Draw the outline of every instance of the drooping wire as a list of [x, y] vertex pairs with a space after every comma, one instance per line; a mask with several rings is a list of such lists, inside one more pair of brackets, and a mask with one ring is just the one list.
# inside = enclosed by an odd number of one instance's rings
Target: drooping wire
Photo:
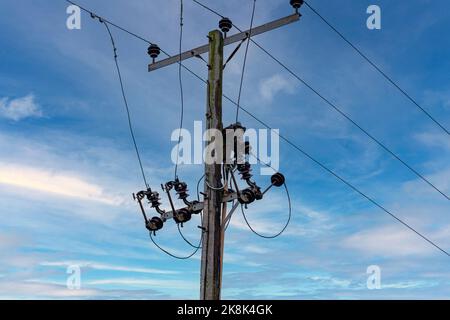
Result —
[[203, 174], [200, 178], [197, 183], [196, 189], [197, 193], [197, 200], [200, 201], [200, 194], [199, 190], [200, 182], [205, 178], [205, 174]]
[[[198, 246], [193, 245], [184, 235], [178, 223], [177, 225], [178, 231], [180, 235], [187, 244], [194, 248], [197, 248]], [[200, 178], [197, 183], [196, 189], [197, 193], [197, 198], [199, 202], [200, 200], [199, 187], [200, 183], [203, 179], [205, 176], [205, 174], [203, 174]], [[201, 211], [200, 213], [201, 223], [203, 227], [203, 211]], [[199, 250], [201, 248], [201, 244], [200, 246]]]
[[[413, 173], [432, 188], [439, 193], [448, 200], [450, 200], [450, 197], [444, 192], [437, 187], [430, 181], [420, 173], [408, 164], [379, 140], [360, 125], [348, 115], [343, 111], [335, 104], [328, 99], [316, 89], [287, 66], [257, 42], [251, 38], [250, 39], [253, 43], [267, 55], [276, 62], [288, 72], [295, 78], [303, 84], [328, 105], [356, 127], [379, 146], [397, 160], [401, 163]], [[223, 17], [221, 14], [196, 0], [191, 0], [193, 1], [209, 11], [221, 17]], [[237, 26], [233, 24], [233, 25], [238, 31], [242, 32], [242, 30]]]
[[137, 157], [139, 164], [143, 180], [147, 189], [149, 185], [147, 181], [143, 166], [140, 155], [139, 148], [138, 148], [132, 124], [130, 112], [124, 88], [123, 82], [119, 65], [118, 60], [117, 50], [114, 39], [107, 22], [100, 20], [105, 26], [110, 38], [114, 53], [114, 59], [119, 80], [123, 99], [127, 115], [129, 128], [132, 139]]
[[235, 123], [237, 123], [239, 118], [239, 114], [241, 95], [242, 91], [245, 72], [246, 65], [249, 46], [252, 33], [253, 24], [255, 11], [256, 4], [256, 0], [253, 0], [253, 6], [251, 19], [249, 33], [247, 36], [247, 40], [242, 69], [240, 83], [238, 96], [236, 112], [236, 116]]
[[182, 70], [181, 57], [182, 51], [183, 29], [183, 0], [180, 0], [180, 22], [179, 45], [179, 54], [178, 73], [180, 92], [181, 112], [180, 116], [179, 137], [178, 135], [177, 151], [175, 169], [174, 175], [176, 180], [178, 177], [177, 170], [178, 172], [179, 157], [179, 153], [181, 138], [181, 131], [183, 126], [184, 116], [184, 96], [182, 76]]
[[[202, 240], [200, 240], [199, 245], [195, 245], [190, 242], [185, 236], [182, 231], [179, 224], [177, 224], [177, 228], [180, 235], [185, 242], [192, 247], [197, 249], [201, 249], [202, 247]], [[203, 226], [203, 211], [201, 211], [200, 214], [200, 220], [201, 226], [199, 226], [200, 230], [201, 228], [202, 230], [202, 234], [203, 234], [203, 230], [202, 228]]]
[[384, 71], [355, 45], [347, 38], [322, 15], [307, 2], [305, 1], [306, 6], [314, 13], [340, 37], [377, 71], [390, 83], [419, 109], [448, 135], [450, 135], [449, 129], [447, 129], [423, 107], [403, 89]]
[[[114, 57], [117, 71], [125, 106], [127, 112], [130, 131], [133, 141], [138, 159], [144, 181], [147, 188], [149, 187], [146, 178], [143, 168], [138, 147], [136, 141], [132, 125], [130, 113], [128, 104], [123, 84], [120, 68], [118, 62], [117, 48], [113, 37], [107, 21], [91, 13], [92, 18], [98, 18], [100, 22], [104, 24], [108, 33], [110, 37], [114, 53]], [[196, 249], [189, 256], [181, 257], [171, 253], [167, 250], [158, 245], [153, 238], [151, 231], [149, 234], [151, 240], [156, 247], [168, 255], [172, 257], [177, 259], [184, 260], [188, 259], [195, 255], [201, 247], [203, 239], [203, 230], [198, 246], [193, 245], [191, 242], [186, 239], [180, 229], [179, 225], [177, 223], [178, 230], [184, 241], [194, 248]], [[201, 212], [201, 219], [203, 222], [203, 215]]]
[[222, 183], [222, 186], [221, 187], [217, 187], [217, 188], [210, 185], [208, 181], [206, 180], [205, 179], [205, 183], [208, 188], [212, 190], [217, 191], [224, 190], [224, 186], [225, 187]]
[[[288, 188], [285, 182], [284, 181], [283, 185], [285, 189], [288, 202], [289, 209], [288, 218], [284, 226], [281, 231], [274, 235], [270, 236], [264, 235], [256, 231], [251, 225], [247, 218], [245, 212], [244, 207], [245, 206], [241, 205], [241, 211], [244, 219], [248, 227], [253, 233], [262, 238], [269, 239], [273, 239], [278, 237], [282, 235], [290, 224], [292, 216], [292, 209], [291, 200]], [[256, 155], [252, 153], [250, 153], [255, 159], [266, 166], [270, 168], [275, 172], [278, 172], [271, 165], [263, 161]]]
[[[288, 139], [283, 135], [276, 132], [278, 131], [272, 131], [288, 144], [296, 150], [315, 163], [320, 167], [339, 180], [361, 196], [365, 198], [374, 205], [386, 213], [413, 232], [446, 255], [450, 257], [450, 253], [445, 250], [421, 233], [404, 221], [399, 218], [394, 214], [369, 196], [358, 188], [335, 172], [320, 161], [316, 159], [303, 149], [299, 146]], [[241, 107], [241, 108], [245, 113], [264, 126], [271, 131], [273, 129], [263, 121], [256, 117], [252, 113], [245, 109]], [[224, 97], [232, 103], [234, 102], [230, 98]]]
[[[361, 191], [355, 186], [340, 176], [331, 169], [308, 153], [298, 145], [286, 137], [274, 131], [280, 138], [297, 151], [302, 154], [324, 170], [336, 178], [358, 194], [365, 198], [374, 205], [392, 217], [400, 223], [415, 233], [424, 240], [446, 255], [450, 257], [450, 254], [438, 245], [397, 217], [392, 213], [379, 204], [373, 199]], [[148, 44], [153, 43], [138, 35], [103, 18], [104, 21], [128, 34], [133, 36], [142, 41], [146, 42]], [[270, 130], [272, 129], [267, 123], [257, 117], [245, 108], [241, 106], [239, 108], [256, 121]], [[192, 75], [206, 85], [208, 81], [204, 79], [185, 65], [181, 63], [182, 67]], [[224, 98], [237, 107], [237, 102], [231, 98], [224, 94], [223, 95]], [[68, 0], [64, 0], [78, 6], [82, 10], [92, 14], [92, 12]], [[161, 50], [165, 55], [170, 56], [167, 52]], [[255, 43], [253, 39], [251, 40]]]
[[163, 252], [172, 257], [176, 259], [182, 260], [186, 260], [189, 259], [195, 255], [201, 247], [201, 246], [203, 239], [203, 232], [198, 246], [196, 246], [194, 251], [190, 254], [189, 255], [184, 257], [178, 256], [161, 247], [159, 244], [157, 244], [152, 235], [152, 232], [149, 233], [150, 237], [150, 238], [154, 245]]
[[180, 235], [185, 242], [189, 245], [194, 248], [196, 248], [200, 249], [201, 247], [201, 245], [199, 245], [197, 246], [193, 244], [186, 238], [181, 230], [181, 228], [179, 224], [177, 224], [177, 228]]
[[282, 227], [281, 231], [274, 235], [269, 236], [261, 234], [254, 229], [249, 222], [245, 214], [245, 210], [244, 209], [242, 204], [241, 206], [241, 211], [244, 219], [247, 225], [252, 232], [256, 235], [262, 238], [269, 239], [273, 239], [278, 237], [282, 235], [286, 230], [290, 223], [292, 215], [292, 211], [290, 195], [286, 183], [283, 184], [285, 188], [289, 206], [289, 212], [287, 221], [283, 228]]

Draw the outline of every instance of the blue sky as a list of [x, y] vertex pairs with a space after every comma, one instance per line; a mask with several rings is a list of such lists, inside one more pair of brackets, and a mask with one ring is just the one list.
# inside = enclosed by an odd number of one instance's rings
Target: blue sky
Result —
[[[172, 260], [152, 245], [131, 194], [143, 188], [129, 133], [114, 66], [110, 42], [104, 27], [83, 13], [81, 30], [66, 29], [66, 2], [19, 0], [0, 2], [0, 71], [0, 298], [159, 299], [196, 299], [199, 295], [199, 255], [188, 261]], [[223, 298], [343, 299], [450, 298], [449, 258], [421, 239], [281, 141], [280, 146], [281, 171], [286, 175], [293, 202], [293, 221], [284, 236], [275, 240], [258, 239], [247, 229], [240, 214], [235, 214], [226, 237]], [[444, 248], [450, 251], [450, 207], [447, 201], [320, 100], [255, 47], [250, 45], [242, 105], [386, 207]], [[388, 83], [305, 7], [300, 22], [258, 37], [259, 42], [415, 168], [446, 193], [450, 193], [450, 139]], [[450, 124], [450, 38], [444, 35], [450, 27], [449, 3], [443, 0], [385, 1], [344, 0], [340, 1], [310, 0], [312, 4], [448, 128]], [[178, 125], [180, 107], [176, 65], [148, 74], [147, 45], [113, 28], [138, 143], [152, 188], [173, 177], [170, 134]], [[82, 5], [155, 42], [170, 53], [176, 53], [178, 44], [178, 0], [126, 1], [79, 1]], [[272, 233], [282, 226], [288, 213], [284, 194], [280, 188], [249, 209], [248, 216], [258, 231]], [[205, 43], [207, 31], [215, 28], [219, 19], [189, 1], [185, 0], [185, 50]], [[185, 127], [189, 129], [204, 116], [205, 85], [185, 72]], [[205, 1], [240, 26], [249, 26], [252, 1]], [[287, 0], [257, 1], [255, 25], [292, 13]], [[182, 255], [192, 250], [179, 237], [174, 224], [168, 223], [156, 238], [164, 246]], [[224, 94], [237, 98], [243, 49], [225, 70]], [[366, 7], [377, 3], [382, 9], [382, 30], [372, 32], [366, 28]], [[66, 289], [67, 265], [81, 265], [82, 290]], [[194, 190], [203, 166], [180, 166], [179, 176]], [[382, 290], [368, 290], [366, 268], [371, 265], [380, 265]], [[198, 240], [198, 219], [184, 228], [188, 239]], [[224, 124], [233, 122], [235, 107], [224, 100]], [[205, 78], [207, 73], [201, 61], [196, 58], [185, 63]], [[241, 120], [248, 128], [261, 128], [260, 124], [241, 113]], [[263, 186], [268, 177], [255, 177]]]

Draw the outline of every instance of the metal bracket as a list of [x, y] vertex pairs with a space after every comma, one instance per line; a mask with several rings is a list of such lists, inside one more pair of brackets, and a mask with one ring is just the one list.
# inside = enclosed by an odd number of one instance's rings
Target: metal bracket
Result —
[[[190, 210], [195, 211], [203, 210], [204, 206], [204, 203], [202, 202], [198, 202], [200, 203], [195, 203], [191, 206], [189, 206], [181, 209], [186, 209]], [[173, 211], [168, 211], [162, 214], [161, 213], [161, 217], [164, 219], [162, 220], [168, 220], [173, 218], [174, 216], [174, 211], [172, 210]]]

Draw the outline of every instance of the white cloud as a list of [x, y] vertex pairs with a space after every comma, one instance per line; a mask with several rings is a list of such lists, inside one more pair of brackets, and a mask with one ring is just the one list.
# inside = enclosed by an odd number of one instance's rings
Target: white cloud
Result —
[[31, 267], [36, 264], [38, 258], [35, 254], [31, 253], [25, 254], [20, 253], [19, 250], [23, 245], [28, 244], [28, 242], [23, 236], [19, 236], [15, 234], [2, 233], [4, 234], [0, 234], [0, 272], [4, 273], [5, 278], [9, 274], [11, 269], [15, 269], [19, 272], [24, 272]]
[[[254, 230], [261, 234], [269, 236], [275, 234], [283, 229], [286, 223], [289, 214], [287, 200], [284, 195], [272, 195], [266, 198], [266, 202], [254, 203], [254, 206], [245, 212], [248, 221]], [[292, 202], [292, 213], [289, 225], [283, 233], [284, 236], [290, 236], [302, 238], [309, 237], [319, 237], [330, 233], [335, 226], [331, 220], [327, 212], [321, 212], [305, 205], [304, 201], [301, 199]], [[240, 207], [233, 214], [230, 224], [235, 229], [248, 232], [249, 228], [242, 215]]]
[[325, 286], [339, 287], [348, 288], [351, 284], [351, 280], [341, 279], [329, 276], [312, 276], [307, 279], [318, 282]]
[[421, 281], [406, 281], [404, 282], [398, 282], [387, 284], [381, 284], [382, 289], [403, 289], [420, 288], [431, 287], [435, 286], [435, 282]]
[[3, 184], [45, 192], [67, 197], [72, 197], [85, 200], [93, 201], [116, 206], [122, 204], [122, 199], [107, 194], [103, 188], [97, 185], [88, 182], [79, 177], [59, 172], [55, 172], [48, 170], [34, 167], [8, 164], [0, 163], [0, 184]]
[[[356, 233], [346, 238], [342, 243], [344, 247], [357, 250], [363, 252], [368, 255], [378, 255], [391, 257], [425, 255], [435, 254], [437, 249], [422, 239], [420, 237], [404, 227], [400, 226], [385, 226]], [[443, 238], [446, 234], [443, 232], [437, 232], [434, 238]]]
[[268, 249], [260, 246], [254, 245], [247, 245], [242, 248], [242, 249], [247, 252], [257, 254], [266, 254], [270, 251]]
[[283, 76], [279, 74], [276, 74], [271, 77], [263, 80], [260, 83], [259, 90], [262, 97], [266, 102], [272, 102], [274, 98], [278, 93], [283, 92], [291, 94], [294, 93], [294, 89], [295, 87], [293, 83], [289, 81]]
[[50, 284], [39, 283], [35, 283], [32, 281], [27, 282], [16, 281], [12, 282], [4, 282], [0, 283], [0, 297], [3, 299], [46, 299], [50, 298], [69, 299], [78, 299], [91, 297], [99, 294], [99, 291], [94, 289], [68, 290], [67, 287]]
[[35, 101], [35, 97], [31, 94], [20, 98], [10, 100], [9, 98], [4, 98], [0, 99], [0, 116], [9, 119], [17, 121], [27, 118], [34, 117], [42, 117], [42, 112], [39, 105]]
[[113, 278], [109, 279], [92, 280], [85, 284], [92, 285], [114, 285], [137, 286], [155, 287], [167, 289], [179, 289], [198, 290], [198, 283], [191, 281], [180, 280], [154, 279], [144, 279], [122, 278]]
[[428, 132], [424, 132], [416, 135], [416, 139], [420, 142], [427, 146], [432, 147], [436, 147], [441, 148], [445, 150], [449, 150], [450, 152], [450, 140], [449, 140], [447, 135]]
[[32, 280], [20, 281], [8, 281], [0, 282], [0, 299], [73, 299], [77, 300], [82, 299], [147, 299], [161, 299], [176, 298], [151, 289], [139, 290], [127, 290], [123, 289], [115, 290], [103, 290], [92, 288], [82, 288], [79, 290], [69, 290], [65, 284], [48, 281], [43, 281], [36, 279], [30, 279]]
[[434, 106], [436, 108], [445, 108], [449, 109], [450, 107], [450, 90], [436, 91], [429, 91], [429, 90], [425, 92], [425, 104], [430, 106]]
[[[430, 181], [445, 194], [449, 194], [450, 190], [450, 167], [443, 169], [430, 174], [424, 176]], [[436, 195], [434, 190], [430, 188], [419, 179], [417, 179], [404, 183], [404, 187], [405, 191], [411, 195], [419, 195], [424, 196], [425, 194]]]
[[74, 265], [80, 266], [78, 267], [83, 268], [87, 268], [97, 270], [102, 270], [117, 271], [137, 273], [160, 274], [178, 274], [178, 271], [165, 270], [149, 268], [141, 268], [122, 266], [106, 264], [99, 263], [95, 262], [83, 261], [60, 261], [56, 262], [44, 262], [40, 263], [41, 266], [54, 267], [66, 267]]

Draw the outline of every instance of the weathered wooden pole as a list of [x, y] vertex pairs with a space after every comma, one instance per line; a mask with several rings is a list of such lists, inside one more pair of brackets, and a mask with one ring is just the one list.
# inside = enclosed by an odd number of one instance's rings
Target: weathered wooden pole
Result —
[[219, 300], [221, 288], [222, 250], [221, 221], [222, 197], [223, 193], [221, 180], [222, 176], [222, 142], [218, 140], [214, 134], [214, 130], [207, 129], [217, 129], [221, 134], [223, 129], [222, 118], [222, 89], [223, 67], [223, 56], [224, 40], [221, 32], [217, 30], [209, 32], [209, 67], [207, 93], [206, 122], [207, 136], [207, 144], [215, 144], [211, 149], [211, 145], [207, 149], [213, 150], [220, 153], [220, 156], [216, 156], [217, 162], [209, 163], [211, 161], [205, 161], [205, 192], [203, 226], [204, 233], [203, 238], [201, 265], [201, 292], [200, 296], [202, 300]]
[[[223, 153], [215, 157], [216, 163], [205, 162], [205, 179], [204, 216], [202, 224], [203, 234], [202, 248], [200, 298], [204, 300], [219, 300], [221, 296], [221, 283], [223, 260], [224, 229], [226, 209], [226, 202], [222, 203], [223, 192], [222, 179], [222, 171]], [[200, 57], [203, 53], [209, 52], [206, 122], [206, 129], [215, 129], [222, 134], [223, 127], [222, 120], [222, 89], [223, 67], [223, 50], [225, 46], [248, 39], [249, 35], [254, 36], [279, 28], [299, 20], [301, 14], [297, 12], [293, 14], [225, 38], [219, 30], [209, 32], [209, 43], [174, 56], [169, 57], [160, 61], [153, 61], [148, 67], [149, 72], [195, 57]], [[208, 131], [207, 140], [207, 149], [213, 149], [217, 152], [222, 152], [223, 145], [216, 140], [212, 131]], [[209, 147], [211, 143], [213, 148]]]

